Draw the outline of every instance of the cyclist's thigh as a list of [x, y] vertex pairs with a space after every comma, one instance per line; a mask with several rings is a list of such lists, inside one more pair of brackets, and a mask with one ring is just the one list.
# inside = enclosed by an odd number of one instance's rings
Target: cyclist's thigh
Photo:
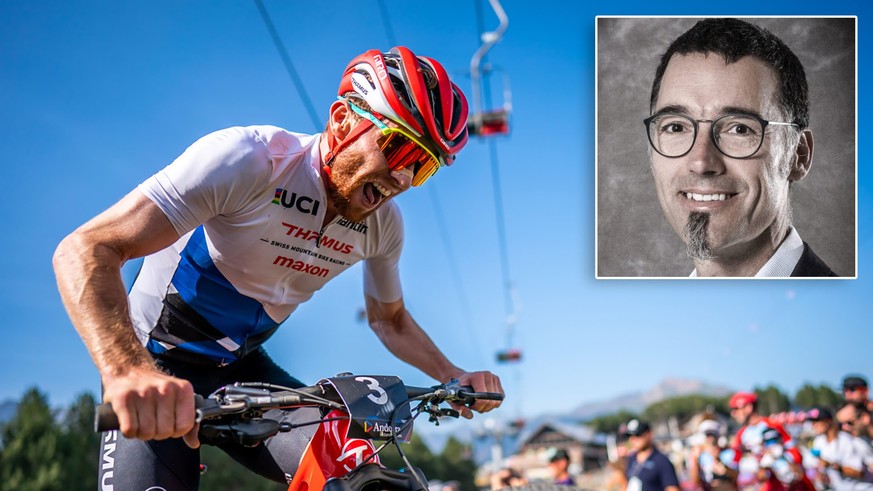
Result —
[[98, 489], [112, 491], [130, 490], [163, 489], [167, 491], [177, 491], [196, 490], [199, 484], [199, 451], [191, 449], [180, 439], [173, 439], [157, 441], [144, 441], [136, 439], [126, 439], [119, 431], [104, 432], [101, 437], [101, 444]]
[[278, 385], [295, 388], [303, 387], [305, 384], [289, 374], [284, 369], [274, 362], [263, 347], [261, 347], [249, 354], [240, 361], [234, 375], [238, 381], [256, 381], [267, 382]]
[[[287, 483], [296, 472], [302, 456], [318, 425], [314, 424], [299, 427], [287, 432], [278, 434], [266, 441], [265, 444], [250, 448], [235, 444], [224, 444], [218, 446], [234, 459], [256, 473], [264, 477], [280, 483]], [[319, 409], [314, 407], [309, 407], [292, 410], [272, 410], [265, 413], [265, 417], [296, 425], [306, 423], [320, 421], [321, 413]]]

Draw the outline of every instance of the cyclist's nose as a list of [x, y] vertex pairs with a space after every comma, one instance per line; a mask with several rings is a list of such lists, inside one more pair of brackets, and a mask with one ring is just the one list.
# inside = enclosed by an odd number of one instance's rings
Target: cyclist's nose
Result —
[[686, 156], [687, 167], [690, 172], [700, 175], [720, 175], [725, 171], [724, 160], [724, 156], [717, 147], [714, 142], [710, 128], [710, 123], [703, 123], [700, 127], [695, 141], [690, 151]]
[[406, 190], [411, 186], [413, 179], [413, 171], [408, 168], [401, 168], [403, 169], [395, 170], [391, 171], [390, 174], [399, 188], [399, 192], [402, 192]]

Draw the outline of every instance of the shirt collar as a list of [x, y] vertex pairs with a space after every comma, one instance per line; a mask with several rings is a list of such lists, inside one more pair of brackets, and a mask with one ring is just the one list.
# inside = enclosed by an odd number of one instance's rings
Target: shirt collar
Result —
[[787, 277], [791, 275], [801, 256], [804, 248], [802, 240], [796, 230], [792, 227], [788, 235], [773, 255], [755, 275], [755, 277]]
[[[789, 277], [799, 261], [804, 249], [803, 242], [799, 235], [792, 226], [788, 235], [776, 251], [754, 276], [755, 278], [774, 277]], [[693, 278], [698, 277], [696, 267], [689, 276]]]

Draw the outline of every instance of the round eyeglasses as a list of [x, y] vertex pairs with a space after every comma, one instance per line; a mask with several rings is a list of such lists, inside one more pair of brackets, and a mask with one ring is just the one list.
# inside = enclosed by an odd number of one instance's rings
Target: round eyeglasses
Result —
[[654, 150], [665, 157], [672, 158], [682, 157], [690, 152], [696, 140], [700, 123], [711, 123], [711, 139], [719, 151], [728, 157], [740, 159], [751, 157], [759, 150], [763, 143], [765, 130], [768, 125], [792, 126], [799, 127], [796, 123], [769, 121], [756, 115], [746, 114], [729, 114], [713, 120], [696, 120], [684, 114], [668, 113], [659, 113], [644, 120], [648, 133], [649, 142]]

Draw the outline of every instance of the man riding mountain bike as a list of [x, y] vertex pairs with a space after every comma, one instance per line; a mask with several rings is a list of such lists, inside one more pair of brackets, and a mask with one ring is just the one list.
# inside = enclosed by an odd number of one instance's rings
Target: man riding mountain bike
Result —
[[[360, 260], [364, 262], [364, 289], [369, 325], [392, 353], [440, 382], [455, 378], [479, 391], [503, 393], [499, 379], [489, 371], [466, 372], [449, 361], [405, 309], [397, 267], [404, 237], [401, 218], [393, 197], [427, 180], [441, 167], [450, 165], [467, 141], [467, 102], [439, 62], [398, 46], [385, 54], [371, 49], [352, 60], [345, 71], [324, 132], [314, 135], [296, 134], [274, 126], [233, 127], [205, 135], [171, 163], [104, 212], [71, 233], [59, 245], [53, 261], [61, 296], [71, 319], [101, 374], [104, 402], [112, 403], [122, 435], [105, 433], [102, 452], [113, 457], [101, 465], [101, 483], [120, 489], [190, 489], [198, 487], [199, 445], [194, 417], [194, 393], [205, 394], [234, 381], [259, 381], [294, 387], [303, 385], [271, 360], [261, 345], [296, 308], [331, 279]], [[289, 480], [314, 427], [282, 434], [253, 449], [225, 443], [222, 448], [253, 471], [280, 483]], [[127, 296], [119, 272], [126, 260], [145, 256], [142, 269]], [[498, 407], [499, 401], [479, 401], [471, 408], [483, 413]], [[458, 406], [464, 417], [473, 416], [469, 408]]]

